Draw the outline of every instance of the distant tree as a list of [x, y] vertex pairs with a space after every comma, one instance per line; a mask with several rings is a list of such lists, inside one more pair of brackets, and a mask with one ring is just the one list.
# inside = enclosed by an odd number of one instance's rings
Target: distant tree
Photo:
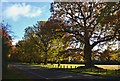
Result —
[[[31, 63], [37, 63], [35, 62], [40, 63], [41, 59], [42, 58], [40, 58], [42, 53], [41, 52], [40, 48], [39, 47], [39, 46], [35, 43], [39, 41], [39, 39], [35, 33], [34, 28], [33, 27], [29, 27], [25, 29], [25, 33], [24, 37], [25, 43], [25, 48], [23, 49], [26, 49], [25, 52], [28, 56], [30, 60]], [[34, 47], [34, 48], [33, 49], [33, 47]]]
[[65, 32], [66, 32], [74, 36], [74, 40], [79, 43], [79, 42], [84, 44], [83, 46], [84, 56], [85, 66], [88, 68], [93, 66], [92, 59], [91, 60], [92, 52], [93, 51], [95, 46], [99, 46], [102, 45], [102, 47], [104, 46], [107, 41], [112, 41], [116, 39], [119, 35], [118, 35], [120, 27], [120, 4], [119, 2], [109, 3], [102, 3], [98, 1], [98, 2], [63, 2], [55, 2], [51, 3], [51, 9], [52, 15], [50, 19], [48, 20], [58, 21], [59, 25], [61, 25], [61, 29]]
[[18, 59], [17, 55], [18, 56], [17, 52], [18, 54], [18, 49], [14, 44], [11, 48], [10, 52], [11, 56], [10, 61], [13, 62], [19, 62]]
[[[19, 40], [17, 44], [16, 42], [15, 48], [15, 52], [16, 50], [15, 54], [12, 55], [16, 58], [13, 59], [17, 58], [15, 59], [20, 62], [24, 62], [28, 59], [25, 57], [27, 57], [25, 53], [24, 53], [26, 49], [24, 49], [25, 43], [25, 41], [24, 40], [20, 40], [20, 42]], [[25, 61], [25, 59], [26, 59], [26, 60]]]
[[16, 59], [17, 61], [33, 63], [33, 62], [38, 63], [44, 62], [44, 64], [47, 64], [47, 61], [55, 61], [55, 59], [58, 60], [58, 58], [62, 57], [63, 54], [60, 54], [61, 51], [67, 47], [67, 44], [65, 40], [64, 40], [66, 37], [66, 35], [62, 32], [57, 31], [60, 30], [59, 26], [55, 23], [47, 21], [41, 21], [39, 22], [35, 25], [34, 25], [31, 27], [26, 28], [25, 31], [24, 37], [23, 40], [19, 41], [16, 45], [15, 48], [15, 52], [16, 50], [15, 54], [12, 54], [13, 60]]
[[[66, 34], [65, 34], [61, 37], [61, 36], [60, 37], [59, 36], [54, 39], [52, 43], [52, 46], [50, 50], [50, 56], [52, 57], [52, 59], [54, 59], [54, 62], [56, 62], [57, 63], [58, 62], [59, 65], [60, 65], [60, 61], [64, 59], [66, 55], [65, 55], [65, 53], [62, 52], [66, 49], [71, 45], [69, 44], [68, 40], [66, 41], [66, 39], [68, 39], [69, 37], [68, 38]], [[55, 61], [56, 60], [56, 61]]]
[[113, 61], [116, 61], [120, 63], [120, 50], [115, 50], [111, 52], [111, 58], [109, 58]]
[[102, 52], [104, 53], [101, 54], [101, 60], [104, 61], [110, 61], [110, 56], [111, 58], [110, 54], [110, 50], [106, 50]]
[[25, 34], [23, 38], [23, 40], [18, 41], [18, 42], [15, 46], [14, 51], [15, 51], [12, 55], [12, 60], [15, 61], [21, 62], [36, 63], [40, 63], [41, 59], [40, 57], [42, 53], [39, 51], [41, 51], [39, 47], [36, 43], [36, 41], [40, 40], [36, 37], [36, 36], [33, 28], [31, 27], [29, 27], [25, 29]]
[[[43, 51], [45, 55], [44, 65], [45, 64], [47, 64], [48, 57], [50, 53], [49, 54], [50, 49], [51, 51], [56, 47], [54, 45], [56, 44], [52, 42], [54, 42], [54, 40], [56, 40], [64, 35], [61, 33], [57, 34], [59, 33], [56, 33], [57, 29], [59, 29], [59, 26], [55, 23], [49, 21], [47, 22], [41, 21], [39, 22], [38, 23], [36, 29], [37, 27], [36, 36], [37, 34], [40, 40], [39, 46], [41, 46], [41, 48]], [[59, 45], [58, 46], [59, 48]]]
[[101, 56], [103, 56], [102, 60], [103, 59], [106, 61], [112, 61], [117, 63], [120, 62], [120, 51], [118, 50], [105, 50]]

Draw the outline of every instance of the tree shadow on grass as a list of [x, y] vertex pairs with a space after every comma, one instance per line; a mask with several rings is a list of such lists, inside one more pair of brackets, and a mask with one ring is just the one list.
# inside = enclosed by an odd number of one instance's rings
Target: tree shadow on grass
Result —
[[77, 69], [97, 69], [102, 70], [104, 69], [96, 66], [94, 66], [90, 68], [88, 68], [84, 66], [79, 66], [81, 67], [77, 67]]

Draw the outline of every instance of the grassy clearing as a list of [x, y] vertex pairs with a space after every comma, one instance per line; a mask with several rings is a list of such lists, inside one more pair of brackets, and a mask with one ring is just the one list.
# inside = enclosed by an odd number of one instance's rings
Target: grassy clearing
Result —
[[40, 64], [31, 64], [31, 66], [39, 66], [45, 68], [72, 68], [76, 68], [80, 66], [84, 66], [84, 64], [60, 64], [60, 66], [58, 67], [58, 64], [46, 64], [48, 65]]
[[[73, 69], [79, 67], [80, 66], [84, 66], [84, 64], [60, 64], [60, 66], [58, 67], [58, 64], [52, 64], [54, 65], [48, 64], [47, 65], [41, 64], [29, 64], [32, 66], [39, 66], [45, 68], [73, 68]], [[116, 70], [120, 69], [120, 65], [95, 65], [95, 66], [105, 69], [112, 70]]]
[[95, 66], [105, 69], [112, 70], [116, 70], [120, 69], [120, 65], [95, 65]]

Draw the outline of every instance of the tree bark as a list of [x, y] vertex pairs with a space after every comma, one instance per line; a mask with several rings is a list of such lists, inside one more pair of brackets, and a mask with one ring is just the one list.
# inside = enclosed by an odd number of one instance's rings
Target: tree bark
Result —
[[44, 65], [48, 64], [47, 63], [47, 50], [45, 53], [45, 56]]
[[92, 54], [91, 56], [92, 50], [92, 49], [90, 45], [86, 44], [84, 48], [84, 56], [85, 66], [86, 68], [90, 68], [94, 66], [93, 62], [92, 64], [92, 58], [91, 60]]

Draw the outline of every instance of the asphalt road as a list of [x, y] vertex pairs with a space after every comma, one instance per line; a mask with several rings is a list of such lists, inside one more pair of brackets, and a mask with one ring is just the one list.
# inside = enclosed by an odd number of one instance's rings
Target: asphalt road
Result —
[[25, 75], [26, 75], [32, 79], [44, 79], [48, 80], [53, 79], [92, 79], [90, 80], [94, 79], [92, 80], [99, 79], [107, 79], [107, 78], [99, 76], [95, 76], [86, 74], [77, 73], [64, 71], [52, 69], [49, 69], [41, 68], [37, 66], [32, 66], [20, 64], [10, 64], [10, 67], [19, 69], [21, 71], [25, 73]]

